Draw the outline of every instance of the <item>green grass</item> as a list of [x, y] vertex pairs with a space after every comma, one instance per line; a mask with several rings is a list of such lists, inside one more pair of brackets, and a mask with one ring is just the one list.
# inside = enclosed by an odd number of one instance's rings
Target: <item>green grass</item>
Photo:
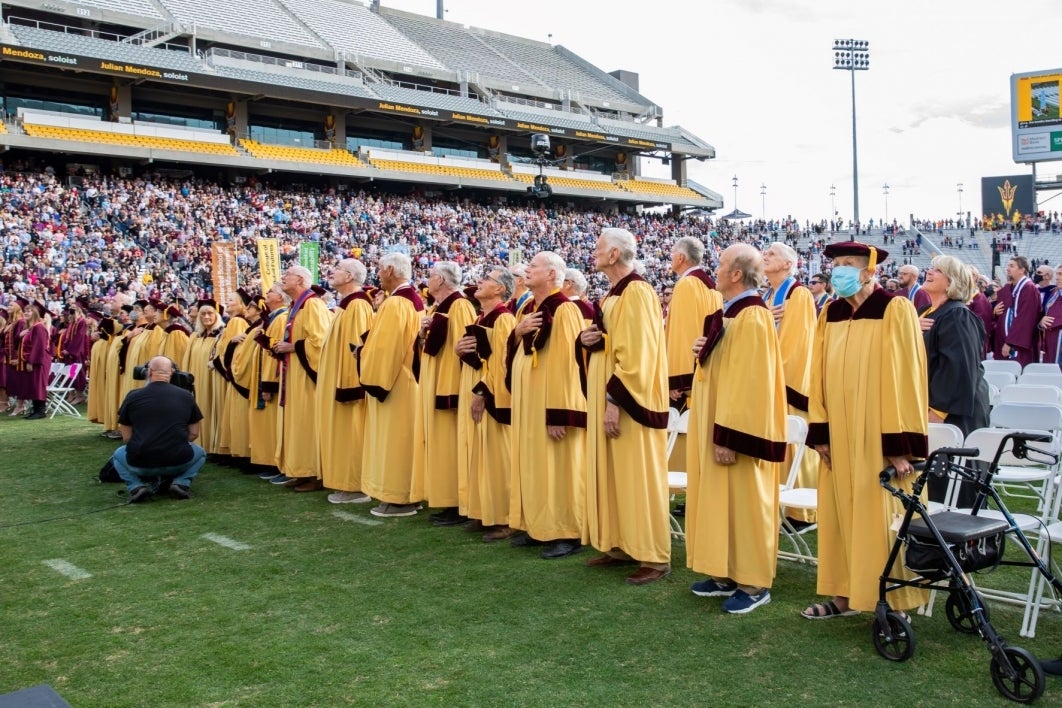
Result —
[[[722, 615], [719, 600], [693, 597], [681, 544], [675, 547], [675, 572], [665, 581], [641, 588], [626, 586], [622, 569], [589, 570], [582, 565], [589, 553], [558, 561], [541, 561], [534, 550], [486, 544], [459, 528], [432, 528], [423, 516], [368, 526], [338, 519], [322, 494], [296, 494], [209, 464], [195, 484], [192, 502], [165, 500], [86, 513], [119, 503], [118, 485], [98, 485], [94, 474], [116, 445], [98, 437], [99, 427], [75, 419], [29, 422], [4, 417], [0, 422], [0, 448], [7, 452], [0, 479], [0, 561], [3, 640], [0, 644], [0, 693], [46, 682], [74, 706], [110, 706], [591, 705], [1002, 705], [989, 677], [989, 654], [980, 639], [952, 631], [939, 601], [934, 618], [914, 617], [917, 647], [913, 660], [897, 665], [878, 657], [870, 642], [870, 617], [808, 623], [796, 615], [814, 596], [814, 568], [780, 561], [772, 603], [743, 618]], [[1016, 608], [992, 604], [994, 627], [1014, 643], [1050, 659], [1062, 652], [1062, 615], [1044, 614], [1035, 640], [1018, 638], [1021, 615]], [[71, 581], [42, 563], [47, 559], [63, 559], [93, 574], [91, 578]], [[217, 533], [251, 545], [248, 551], [231, 551], [201, 537]], [[1043, 704], [1057, 703], [1062, 687], [1050, 676]], [[366, 505], [344, 505], [341, 510], [371, 520]], [[16, 526], [11, 524], [66, 516], [70, 518]]]

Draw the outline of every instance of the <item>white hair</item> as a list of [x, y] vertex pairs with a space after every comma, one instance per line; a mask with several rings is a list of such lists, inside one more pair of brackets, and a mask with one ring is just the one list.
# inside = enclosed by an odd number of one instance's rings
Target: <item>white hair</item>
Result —
[[567, 268], [565, 271], [564, 279], [572, 282], [576, 294], [582, 296], [586, 291], [588, 287], [588, 282], [584, 275], [576, 269], [572, 268]]
[[553, 287], [558, 288], [562, 286], [565, 277], [566, 269], [566, 264], [562, 257], [556, 253], [551, 251], [543, 251], [538, 254], [544, 257], [547, 266], [553, 269], [555, 273], [554, 282], [552, 283]]
[[785, 260], [789, 261], [790, 265], [788, 273], [789, 276], [795, 276], [798, 270], [798, 253], [790, 246], [782, 242], [773, 242], [769, 248], [776, 248], [781, 254]]
[[635, 238], [631, 232], [625, 229], [608, 227], [601, 230], [601, 236], [609, 247], [619, 249], [619, 262], [624, 265], [632, 265], [637, 253], [637, 246]]
[[309, 269], [299, 265], [295, 265], [288, 268], [287, 272], [298, 277], [304, 285], [308, 287], [313, 281], [312, 275]]
[[451, 261], [440, 261], [435, 264], [433, 269], [446, 283], [450, 288], [460, 288], [462, 275], [460, 266], [456, 263]]
[[702, 265], [705, 248], [703, 242], [699, 239], [693, 236], [684, 236], [676, 241], [673, 249], [683, 254], [692, 265], [697, 266]]
[[352, 275], [356, 284], [360, 286], [364, 284], [367, 276], [367, 272], [365, 267], [358, 259], [348, 258], [340, 261], [337, 265], [337, 269], [346, 271]]
[[412, 272], [412, 265], [409, 256], [397, 251], [392, 251], [382, 256], [379, 261], [378, 266], [380, 270], [389, 267], [393, 268], [397, 277], [405, 281], [411, 280]]

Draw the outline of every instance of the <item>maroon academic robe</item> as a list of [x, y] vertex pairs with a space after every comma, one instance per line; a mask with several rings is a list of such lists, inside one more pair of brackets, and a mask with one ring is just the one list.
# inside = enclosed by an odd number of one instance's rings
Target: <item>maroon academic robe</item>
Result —
[[912, 296], [909, 288], [901, 288], [894, 295], [898, 297], [906, 297], [914, 306], [917, 312], [921, 312], [932, 304], [929, 294], [925, 292], [921, 285], [916, 284], [914, 287], [915, 290]]
[[[25, 398], [34, 401], [42, 401], [46, 400], [46, 394], [52, 360], [52, 353], [50, 335], [47, 325], [42, 322], [38, 322], [27, 330], [20, 346], [20, 368], [24, 371], [26, 385]], [[33, 365], [32, 371], [26, 371], [28, 363]]]
[[1012, 348], [1011, 358], [1019, 362], [1023, 367], [1038, 360], [1038, 325], [1041, 318], [1041, 296], [1038, 288], [1028, 277], [1024, 277], [1014, 285], [1009, 283], [1000, 290], [999, 300], [1004, 306], [1004, 312], [996, 317], [994, 336], [994, 358], [999, 359], [1007, 358], [1002, 355], [1002, 348], [1005, 343]]
[[993, 305], [983, 293], [978, 292], [968, 305], [968, 308], [980, 318], [985, 328], [986, 336], [984, 346], [983, 357], [987, 357], [988, 352], [991, 351], [993, 339], [995, 323], [995, 319], [993, 313]]
[[1045, 315], [1053, 318], [1054, 322], [1048, 327], [1041, 330], [1042, 340], [1043, 362], [1048, 363], [1058, 363], [1062, 352], [1060, 345], [1062, 341], [1062, 292], [1056, 290], [1049, 297], [1046, 304]]
[[73, 384], [76, 391], [85, 391], [87, 384], [87, 371], [91, 350], [91, 342], [89, 341], [87, 323], [85, 317], [79, 317], [63, 331], [59, 354], [63, 363], [68, 364], [79, 363], [81, 367]]

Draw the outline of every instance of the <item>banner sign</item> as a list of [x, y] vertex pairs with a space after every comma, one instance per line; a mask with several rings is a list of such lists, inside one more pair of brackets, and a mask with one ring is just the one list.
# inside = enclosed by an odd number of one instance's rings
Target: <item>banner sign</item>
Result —
[[280, 261], [278, 240], [274, 238], [258, 238], [257, 246], [261, 285], [261, 291], [263, 295], [280, 279]]
[[982, 177], [982, 220], [997, 227], [1006, 224], [1014, 224], [1035, 212], [1035, 194], [1033, 176], [1028, 174], [991, 177]]
[[304, 241], [300, 243], [299, 252], [299, 264], [309, 270], [311, 274], [313, 284], [317, 284], [319, 280], [319, 243], [310, 241]]
[[1062, 90], [1062, 69], [1011, 75], [1011, 121], [1014, 162], [1027, 163], [1062, 160], [1062, 114], [1060, 110], [1060, 94]]
[[238, 270], [235, 245], [232, 241], [217, 241], [212, 244], [212, 265], [213, 297], [220, 305], [224, 305], [231, 301], [235, 295], [238, 284]]

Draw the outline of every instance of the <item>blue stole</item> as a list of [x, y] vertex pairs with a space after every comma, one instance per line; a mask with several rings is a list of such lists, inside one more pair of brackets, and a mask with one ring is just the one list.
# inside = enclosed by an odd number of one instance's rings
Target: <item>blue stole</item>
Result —
[[[1015, 318], [1020, 298], [1021, 291], [1026, 283], [1031, 281], [1027, 276], [1023, 276], [1015, 285], [1012, 291], [1013, 295], [1013, 303], [1011, 307], [1006, 310], [1004, 321], [1004, 335], [1008, 336], [1012, 325]], [[1012, 348], [1009, 359], [1016, 359], [1017, 352]]]
[[[295, 319], [299, 311], [306, 301], [315, 295], [312, 289], [307, 289], [294, 301], [289, 311], [283, 335], [282, 341], [290, 343]], [[280, 361], [280, 406], [283, 407], [286, 401], [286, 385], [287, 373], [290, 358], [288, 354], [284, 354]]]
[[914, 304], [916, 294], [922, 287], [916, 282], [912, 286], [907, 294], [907, 298]]
[[[262, 396], [261, 383], [261, 359], [259, 359], [259, 385], [256, 394], [256, 402], [255, 406], [256, 410], [263, 410], [266, 406], [266, 402]], [[265, 332], [276, 317], [287, 312], [287, 307], [282, 307], [270, 313], [262, 326], [262, 331]], [[258, 356], [262, 356], [261, 352]]]
[[[791, 275], [782, 282], [777, 290], [770, 286], [763, 296], [764, 303], [770, 308], [785, 304], [790, 292], [796, 283], [796, 279]], [[780, 325], [780, 321], [774, 323], [777, 329]]]

